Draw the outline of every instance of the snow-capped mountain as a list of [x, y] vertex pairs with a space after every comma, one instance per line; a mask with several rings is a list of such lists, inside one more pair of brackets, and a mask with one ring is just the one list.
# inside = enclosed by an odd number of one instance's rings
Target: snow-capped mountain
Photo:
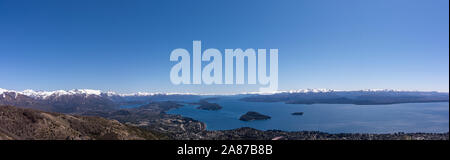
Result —
[[[50, 97], [54, 97], [66, 95], [82, 95], [86, 97], [91, 96], [95, 96], [118, 97], [140, 97], [159, 96], [182, 95], [223, 95], [221, 94], [207, 94], [185, 93], [178, 93], [148, 92], [141, 92], [125, 94], [119, 94], [115, 92], [111, 91], [104, 92], [99, 90], [87, 89], [76, 89], [65, 91], [66, 90], [46, 91], [36, 91], [28, 89], [23, 91], [8, 90], [0, 88], [0, 97], [5, 95], [5, 93], [12, 93], [18, 95], [23, 95], [39, 99], [45, 99]], [[367, 93], [374, 92], [422, 92], [420, 91], [394, 90], [395, 89], [368, 89], [349, 91], [342, 90], [324, 89], [300, 89], [296, 90], [278, 91], [268, 93], [256, 92], [252, 92], [240, 93], [243, 94], [261, 94], [263, 95], [278, 94], [310, 93], [322, 93], [343, 92], [369, 92]], [[227, 95], [237, 95], [235, 94], [224, 94]]]
[[105, 110], [114, 108], [116, 105], [111, 99], [105, 96], [104, 97], [102, 92], [97, 90], [83, 89], [78, 89], [66, 91], [62, 90], [52, 91], [36, 91], [32, 90], [16, 91], [12, 90], [0, 89], [0, 105], [9, 105], [21, 107], [32, 108], [38, 109], [46, 111], [65, 112], [79, 112], [88, 110], [99, 109]]
[[99, 90], [85, 89], [77, 89], [66, 91], [62, 90], [52, 91], [38, 91], [30, 90], [30, 89], [22, 91], [18, 91], [2, 89], [0, 87], [0, 94], [7, 93], [11, 93], [20, 94], [35, 98], [45, 99], [51, 96], [73, 95], [82, 95], [86, 96], [93, 95], [99, 96], [103, 93]]
[[8, 105], [31, 108], [41, 109], [41, 110], [67, 113], [80, 112], [91, 110], [105, 110], [117, 108], [121, 105], [132, 103], [147, 103], [152, 101], [169, 100], [185, 100], [198, 97], [188, 93], [148, 93], [141, 92], [130, 94], [119, 94], [110, 91], [106, 92], [103, 92], [99, 90], [85, 89], [77, 89], [65, 91], [66, 90], [46, 91], [39, 91], [29, 90], [19, 91], [3, 89], [0, 88], [0, 105]]
[[[47, 111], [51, 111], [67, 113], [82, 112], [96, 110], [110, 110], [119, 108], [120, 105], [139, 104], [143, 104], [155, 101], [193, 101], [201, 99], [203, 95], [188, 93], [147, 93], [141, 92], [130, 94], [118, 94], [114, 92], [103, 92], [99, 90], [85, 89], [77, 89], [66, 91], [62, 90], [52, 91], [38, 91], [30, 90], [18, 91], [3, 89], [0, 88], [0, 105], [9, 105], [21, 107], [35, 108]], [[405, 91], [382, 89], [374, 89], [351, 91], [342, 91], [327, 89], [307, 89], [303, 90], [280, 91], [272, 93], [256, 93], [236, 94], [247, 96], [242, 100], [257, 102], [281, 102], [301, 104], [325, 103], [334, 104], [382, 104], [405, 103], [430, 102], [448, 102], [449, 93], [435, 92]]]
[[35, 98], [44, 99], [54, 96], [73, 95], [83, 95], [87, 97], [88, 96], [106, 96], [111, 97], [115, 96], [126, 97], [131, 97], [135, 96], [139, 97], [146, 96], [169, 95], [196, 95], [193, 93], [167, 93], [157, 92], [153, 93], [145, 92], [141, 92], [126, 94], [119, 94], [115, 92], [111, 91], [103, 92], [99, 90], [87, 89], [76, 89], [65, 91], [66, 90], [46, 91], [36, 91], [29, 89], [22, 91], [9, 90], [0, 88], [0, 96], [4, 94], [5, 93], [13, 93], [18, 95], [20, 94]]

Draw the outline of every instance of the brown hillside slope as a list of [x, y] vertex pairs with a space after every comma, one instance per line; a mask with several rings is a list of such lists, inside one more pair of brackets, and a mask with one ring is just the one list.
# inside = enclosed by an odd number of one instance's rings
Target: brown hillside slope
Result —
[[0, 106], [0, 140], [9, 139], [26, 139], [49, 140], [64, 140], [68, 139], [81, 140], [85, 139], [102, 140], [106, 139], [111, 140], [129, 140], [152, 139], [160, 139], [165, 137], [143, 129], [123, 124], [115, 120], [110, 120], [103, 118], [97, 117], [70, 115], [57, 113], [45, 112], [29, 109], [20, 108], [9, 106]]

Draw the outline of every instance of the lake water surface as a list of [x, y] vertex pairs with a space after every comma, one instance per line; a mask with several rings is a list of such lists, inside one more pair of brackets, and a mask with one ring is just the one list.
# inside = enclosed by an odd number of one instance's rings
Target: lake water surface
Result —
[[[298, 104], [273, 103], [259, 102], [244, 102], [235, 97], [226, 97], [215, 100], [210, 100], [210, 102], [217, 103], [223, 107], [223, 109], [216, 111], [198, 110], [195, 105], [187, 105], [178, 109], [174, 109], [167, 112], [169, 114], [177, 114], [195, 119], [207, 123], [207, 130], [220, 130], [233, 129], [243, 127], [250, 127], [263, 130], [275, 129], [289, 131], [320, 131], [332, 133], [375, 133], [412, 132], [449, 132], [449, 102], [431, 103], [412, 103], [385, 105], [364, 105], [342, 104], [314, 104], [310, 105]], [[273, 117], [267, 120], [245, 122], [239, 120], [239, 117], [249, 111], [254, 111]], [[294, 112], [304, 112], [304, 115], [298, 116], [290, 115]]]

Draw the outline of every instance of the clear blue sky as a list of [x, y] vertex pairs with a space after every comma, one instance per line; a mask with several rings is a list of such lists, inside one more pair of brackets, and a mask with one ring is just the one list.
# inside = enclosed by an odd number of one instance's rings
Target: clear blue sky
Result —
[[257, 0], [251, 1], [233, 0], [221, 1], [199, 0], [187, 1], [159, 0], [155, 1], [139, 0], [0, 0], [0, 88], [19, 90], [27, 89], [46, 90], [85, 88], [116, 91], [120, 93], [143, 91], [215, 93], [224, 93], [250, 91], [257, 91], [260, 86], [254, 85], [177, 86], [170, 84], [169, 71], [175, 63], [169, 61], [170, 52], [177, 48], [185, 48], [192, 51], [192, 40], [201, 40], [204, 48], [217, 48], [223, 52], [225, 48], [279, 48], [279, 90], [310, 88], [325, 88], [347, 90], [374, 88], [387, 88], [391, 89], [449, 91], [449, 0], [295, 0], [269, 1]]

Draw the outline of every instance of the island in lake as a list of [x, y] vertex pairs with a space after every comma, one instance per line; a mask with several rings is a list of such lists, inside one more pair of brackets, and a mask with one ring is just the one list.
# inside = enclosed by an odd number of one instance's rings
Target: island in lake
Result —
[[262, 120], [266, 120], [271, 118], [270, 116], [264, 115], [257, 112], [250, 111], [245, 114], [241, 116], [239, 120], [244, 121]]
[[292, 115], [296, 115], [300, 116], [304, 114], [303, 112], [295, 112], [293, 113], [292, 114]]
[[201, 106], [197, 107], [197, 109], [208, 110], [219, 110], [223, 108], [218, 104], [216, 103], [211, 103], [205, 100], [200, 100], [200, 101], [196, 103], [191, 103], [195, 105], [199, 105]]

